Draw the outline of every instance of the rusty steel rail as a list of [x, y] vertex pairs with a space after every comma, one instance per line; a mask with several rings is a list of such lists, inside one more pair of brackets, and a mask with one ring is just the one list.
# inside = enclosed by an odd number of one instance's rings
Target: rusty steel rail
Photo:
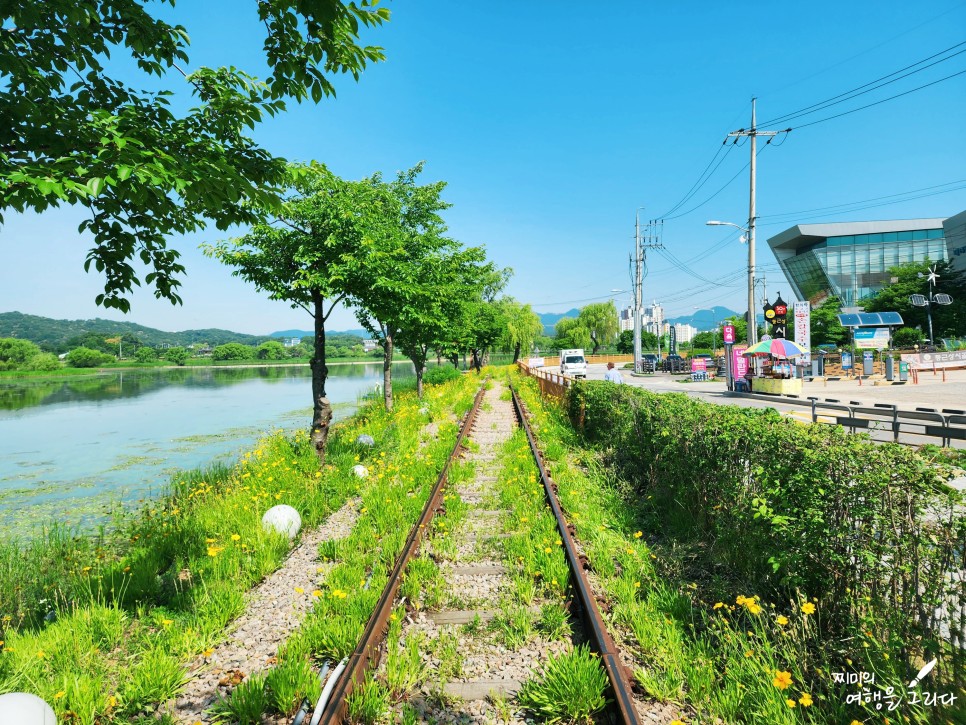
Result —
[[566, 520], [556, 494], [556, 487], [545, 467], [542, 453], [538, 447], [527, 417], [526, 410], [515, 388], [511, 385], [512, 398], [518, 419], [526, 434], [532, 453], [537, 464], [548, 502], [556, 519], [568, 562], [574, 576], [574, 588], [580, 604], [585, 628], [590, 637], [591, 647], [598, 652], [607, 674], [614, 697], [613, 707], [620, 723], [636, 725], [640, 723], [632, 698], [631, 687], [620, 659], [618, 649], [601, 616], [597, 601], [583, 568], [583, 561], [576, 548], [571, 527]]
[[486, 388], [485, 380], [475, 398], [472, 407], [465, 417], [452, 452], [443, 467], [418, 521], [411, 531], [374, 611], [367, 624], [362, 637], [354, 652], [349, 656], [347, 665], [335, 687], [320, 720], [320, 725], [334, 725], [342, 722], [345, 716], [346, 700], [356, 687], [363, 683], [371, 661], [378, 661], [379, 649], [386, 633], [392, 608], [402, 581], [402, 575], [408, 563], [418, 550], [429, 525], [440, 506], [441, 497], [448, 480], [449, 467], [458, 455], [479, 411]]

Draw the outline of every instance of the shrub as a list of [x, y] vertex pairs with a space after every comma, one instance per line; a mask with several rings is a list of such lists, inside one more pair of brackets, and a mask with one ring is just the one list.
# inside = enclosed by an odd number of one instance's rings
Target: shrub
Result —
[[966, 519], [956, 512], [962, 496], [940, 483], [937, 471], [913, 451], [897, 444], [878, 444], [836, 426], [797, 424], [773, 411], [713, 405], [679, 394], [655, 394], [626, 386], [608, 386], [598, 382], [580, 382], [571, 389], [567, 402], [569, 417], [586, 438], [605, 447], [605, 455], [636, 488], [635, 494], [665, 522], [667, 536], [683, 541], [705, 541], [716, 562], [728, 565], [740, 578], [773, 601], [817, 596], [829, 636], [845, 638], [868, 635], [914, 651], [940, 651], [949, 637], [947, 628], [961, 632], [965, 623], [951, 615], [949, 602], [966, 595], [966, 587], [954, 571], [966, 543]]
[[20, 369], [31, 371], [54, 371], [61, 369], [61, 364], [57, 356], [51, 353], [43, 353], [41, 352], [34, 355], [25, 362]]
[[455, 367], [448, 365], [443, 365], [430, 368], [424, 374], [423, 380], [427, 384], [439, 385], [458, 378], [462, 375]]
[[134, 356], [136, 361], [139, 362], [144, 363], [156, 361], [158, 357], [155, 349], [146, 346], [142, 346], [136, 351]]
[[184, 366], [191, 355], [184, 347], [174, 347], [168, 349], [165, 354], [165, 359], [179, 366]]
[[268, 341], [256, 347], [255, 354], [258, 359], [269, 360], [278, 360], [287, 358], [287, 351], [285, 347], [282, 343], [275, 341]]
[[603, 709], [607, 703], [604, 693], [608, 686], [607, 677], [598, 657], [592, 653], [586, 645], [581, 645], [571, 651], [551, 656], [544, 662], [539, 673], [523, 684], [518, 696], [519, 702], [534, 713], [553, 722], [559, 721], [576, 722], [593, 722], [592, 716]]
[[255, 348], [238, 343], [227, 343], [215, 347], [212, 351], [212, 359], [217, 361], [234, 360], [247, 360], [255, 358]]
[[113, 362], [115, 358], [111, 355], [104, 353], [85, 347], [78, 347], [68, 353], [66, 359], [69, 366], [77, 368], [91, 368]]
[[41, 352], [39, 347], [31, 341], [15, 338], [0, 338], [0, 363], [7, 363], [6, 369], [15, 369], [20, 367], [33, 357]]
[[897, 348], [910, 348], [917, 344], [921, 344], [924, 339], [922, 331], [917, 328], [903, 327], [895, 332], [893, 336], [893, 346]]

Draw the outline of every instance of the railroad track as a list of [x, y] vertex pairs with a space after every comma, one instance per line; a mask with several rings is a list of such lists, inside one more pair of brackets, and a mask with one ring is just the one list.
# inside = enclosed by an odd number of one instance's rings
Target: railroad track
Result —
[[[354, 652], [330, 674], [314, 717], [300, 713], [296, 723], [333, 725], [347, 720], [349, 700], [362, 698], [373, 677], [408, 691], [393, 707], [394, 717], [406, 722], [433, 720], [457, 722], [524, 722], [513, 700], [551, 658], [572, 654], [576, 645], [592, 650], [606, 674], [607, 708], [597, 721], [639, 723], [626, 673], [602, 619], [556, 495], [556, 487], [545, 468], [522, 403], [507, 382], [482, 386], [418, 522], [412, 530]], [[532, 561], [525, 547], [539, 547]], [[534, 517], [520, 516], [519, 504]]]

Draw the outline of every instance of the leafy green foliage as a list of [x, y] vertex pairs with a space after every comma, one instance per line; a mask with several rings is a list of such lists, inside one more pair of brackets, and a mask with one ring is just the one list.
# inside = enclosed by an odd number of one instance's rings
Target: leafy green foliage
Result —
[[920, 329], [909, 327], [903, 327], [895, 331], [892, 340], [893, 347], [898, 348], [911, 348], [916, 345], [922, 344], [925, 338], [924, 334]]
[[0, 338], [0, 370], [43, 371], [51, 371], [60, 369], [61, 365], [57, 357], [49, 353], [43, 353], [38, 346], [29, 341], [12, 338]]
[[217, 361], [238, 360], [250, 360], [255, 358], [255, 349], [251, 346], [238, 343], [227, 343], [213, 348], [211, 355], [213, 360]]
[[588, 329], [579, 319], [566, 317], [559, 320], [556, 325], [556, 336], [555, 341], [559, 349], [570, 348], [589, 348], [591, 341], [591, 337]]
[[932, 305], [933, 328], [936, 338], [966, 333], [966, 273], [959, 272], [948, 262], [934, 263], [927, 261], [903, 264], [889, 269], [889, 274], [898, 280], [880, 291], [873, 297], [861, 301], [861, 305], [869, 312], [898, 311], [902, 316], [906, 326], [928, 330], [926, 307], [913, 306], [909, 298], [913, 294], [920, 294], [928, 298], [929, 294], [928, 274], [931, 267], [935, 267], [938, 278], [933, 292], [950, 294], [954, 302], [949, 305]]
[[810, 314], [811, 338], [812, 347], [822, 344], [829, 344], [840, 346], [848, 342], [849, 330], [841, 325], [837, 317], [840, 312], [840, 300], [836, 297], [829, 297], [818, 307], [812, 309]]
[[427, 384], [438, 385], [445, 383], [460, 377], [461, 375], [460, 371], [454, 367], [449, 365], [440, 365], [428, 369], [424, 376], [424, 380]]
[[[179, 64], [188, 64], [186, 29], [151, 16], [143, 0], [48, 0], [42, 3], [16, 3], [6, 7], [0, 46], [0, 121], [7, 132], [0, 150], [0, 210], [41, 212], [63, 204], [84, 206], [90, 214], [79, 229], [93, 238], [84, 268], [104, 274], [105, 286], [96, 303], [126, 311], [131, 307], [127, 297], [141, 281], [132, 263], [136, 260], [150, 268], [144, 279], [158, 297], [180, 303], [178, 276], [185, 271], [177, 251], [167, 246], [167, 236], [199, 230], [210, 220], [220, 229], [258, 222], [264, 209], [278, 209], [285, 182], [285, 162], [256, 145], [246, 134], [262, 120], [284, 111], [286, 98], [319, 100], [334, 93], [332, 75], [349, 73], [356, 78], [368, 63], [384, 58], [380, 48], [357, 45], [361, 27], [384, 24], [390, 13], [374, 0], [267, 0], [257, 3], [258, 16], [267, 31], [263, 49], [271, 74], [265, 84], [236, 68], [199, 68], [181, 81]], [[163, 78], [174, 70], [179, 83], [197, 99], [194, 107], [180, 116], [172, 110], [172, 90], [144, 91], [110, 75], [105, 58], [127, 52], [144, 75]]]
[[96, 367], [114, 361], [114, 356], [84, 347], [79, 347], [69, 352], [66, 359], [69, 366], [79, 368], [87, 368]]
[[184, 366], [190, 357], [189, 351], [182, 347], [172, 347], [165, 352], [165, 360], [173, 363], [179, 366]]
[[544, 662], [539, 673], [525, 683], [518, 694], [520, 704], [551, 723], [564, 721], [589, 723], [593, 722], [593, 716], [608, 704], [604, 694], [608, 684], [607, 676], [597, 656], [585, 645], [579, 645], [569, 652], [551, 656]]
[[529, 304], [523, 304], [510, 297], [504, 297], [499, 303], [505, 323], [504, 333], [500, 342], [503, 349], [514, 353], [513, 363], [517, 361], [522, 353], [529, 354], [538, 336], [542, 334], [543, 324], [539, 317], [532, 309]]
[[966, 585], [952, 574], [955, 557], [966, 545], [966, 520], [958, 512], [963, 496], [939, 482], [939, 470], [902, 445], [878, 444], [828, 425], [804, 426], [781, 417], [776, 411], [710, 405], [683, 395], [656, 395], [640, 389], [591, 382], [575, 384], [567, 401], [571, 419], [589, 440], [604, 447], [606, 459], [636, 487], [636, 494], [662, 523], [665, 534], [680, 541], [713, 542], [713, 561], [723, 563], [753, 590], [776, 601], [817, 596], [827, 642], [865, 636], [913, 651], [940, 651], [945, 643], [944, 627], [962, 627], [962, 623], [934, 618], [933, 613], [966, 592]]
[[578, 321], [585, 328], [593, 345], [592, 354], [596, 354], [601, 347], [610, 343], [619, 331], [618, 313], [612, 300], [608, 302], [594, 303], [581, 308]]
[[153, 348], [147, 346], [143, 346], [136, 351], [134, 357], [137, 362], [146, 363], [153, 362], [158, 359], [157, 351]]
[[268, 341], [258, 346], [255, 350], [255, 358], [263, 360], [279, 360], [287, 358], [288, 354], [286, 348], [282, 343], [275, 341]]

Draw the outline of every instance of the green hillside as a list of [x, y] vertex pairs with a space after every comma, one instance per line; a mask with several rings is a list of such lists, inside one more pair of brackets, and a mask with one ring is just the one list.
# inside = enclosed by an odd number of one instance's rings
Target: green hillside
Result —
[[207, 343], [212, 346], [232, 342], [253, 345], [272, 339], [267, 336], [255, 336], [219, 329], [205, 329], [168, 332], [130, 322], [114, 321], [97, 318], [88, 320], [59, 320], [16, 312], [0, 313], [0, 338], [13, 337], [29, 340], [39, 345], [44, 349], [55, 352], [64, 352], [72, 346], [70, 341], [82, 338], [90, 333], [107, 336], [132, 336], [141, 344], [152, 346], [167, 344], [171, 346], [186, 346], [199, 343]]

